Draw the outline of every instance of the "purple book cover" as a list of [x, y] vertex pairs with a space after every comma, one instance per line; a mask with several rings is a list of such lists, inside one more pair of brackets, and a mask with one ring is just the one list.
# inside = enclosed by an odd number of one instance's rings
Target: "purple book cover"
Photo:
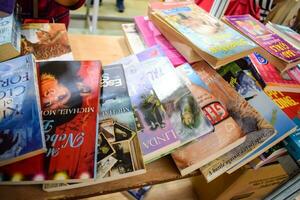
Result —
[[172, 46], [169, 42], [160, 32], [149, 19], [148, 17], [144, 16], [138, 16], [134, 18], [134, 20], [138, 30], [142, 37], [145, 44], [149, 47], [156, 45], [160, 45], [163, 51], [164, 51], [166, 55], [174, 66], [178, 66], [182, 64], [187, 62], [183, 56]]
[[240, 31], [247, 35], [253, 40], [270, 53], [275, 56], [289, 63], [300, 59], [300, 51], [291, 45], [278, 35], [274, 33], [266, 27], [261, 23], [249, 15], [237, 15], [235, 16], [225, 16], [225, 20], [227, 21]]
[[15, 4], [16, 0], [0, 0], [0, 17], [2, 13], [4, 17], [4, 13], [6, 13], [8, 15], [12, 13], [13, 13], [15, 6]]
[[159, 60], [160, 58], [164, 58], [162, 51], [158, 46], [150, 48], [145, 51], [138, 54], [127, 57], [118, 62], [122, 63], [124, 68], [130, 97], [133, 106], [136, 111], [142, 127], [138, 134], [138, 135], [144, 158], [144, 162], [148, 163], [149, 162], [159, 158], [164, 155], [170, 153], [173, 149], [179, 145], [180, 141], [171, 124], [170, 120], [152, 88], [152, 82], [163, 74], [164, 69], [158, 65], [147, 65], [147, 67], [143, 67], [144, 63], [150, 60]]

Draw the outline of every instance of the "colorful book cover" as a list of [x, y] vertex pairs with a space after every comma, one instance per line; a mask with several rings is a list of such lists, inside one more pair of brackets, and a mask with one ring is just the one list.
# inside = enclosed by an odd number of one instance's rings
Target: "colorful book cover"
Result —
[[8, 164], [31, 157], [46, 151], [42, 122], [41, 109], [38, 86], [38, 82], [35, 62], [32, 56], [28, 55], [29, 56], [24, 56], [0, 63], [0, 80], [1, 84], [0, 89], [0, 155], [0, 166]]
[[173, 8], [175, 9], [164, 10], [160, 10], [156, 11], [157, 15], [173, 27], [180, 33], [194, 44], [199, 49], [220, 60], [224, 59], [226, 58], [257, 47], [256, 44], [251, 41], [227, 25], [215, 18], [211, 16], [206, 12], [197, 6], [195, 5], [188, 5], [188, 6]]
[[232, 114], [232, 118], [235, 120], [246, 136], [245, 142], [229, 151], [216, 159], [201, 167], [200, 169], [207, 181], [211, 181], [225, 172], [258, 147], [275, 134], [275, 131], [270, 123], [267, 122], [256, 110], [229, 85], [222, 77], [205, 62], [199, 62], [201, 63], [194, 64], [193, 67], [196, 72], [202, 79], [206, 83], [212, 94], [227, 108], [228, 112]]
[[296, 130], [296, 124], [275, 104], [264, 92], [261, 87], [258, 86], [254, 78], [249, 76], [246, 72], [241, 69], [237, 64], [233, 62], [219, 69], [218, 72], [241, 96], [245, 98], [250, 105], [254, 108], [271, 124], [272, 124], [277, 133], [266, 142], [250, 154], [241, 160], [239, 162], [238, 166], [242, 166], [256, 157], [256, 155], [259, 155], [285, 138]]
[[68, 36], [65, 24], [59, 23], [27, 23], [22, 25], [21, 30], [21, 55], [33, 53], [37, 61], [62, 61], [73, 60], [73, 57], [70, 44], [69, 43]]
[[260, 54], [256, 53], [252, 53], [254, 54], [249, 55], [249, 57], [255, 69], [263, 80], [264, 83], [266, 84], [265, 89], [268, 90], [277, 90], [289, 92], [298, 91], [296, 90], [300, 91], [300, 84], [297, 80], [291, 79], [288, 80], [283, 78], [280, 72], [270, 63], [263, 57]]
[[99, 86], [101, 64], [97, 61], [53, 61], [39, 63], [39, 81], [43, 121], [47, 152], [43, 154], [8, 165], [0, 168], [0, 174], [1, 184], [35, 184], [47, 182], [73, 182], [88, 181], [95, 177], [96, 165], [96, 149], [98, 126]]
[[291, 79], [296, 80], [299, 84], [300, 82], [300, 66], [298, 65], [289, 70], [287, 72]]
[[134, 20], [138, 30], [140, 33], [146, 45], [149, 47], [156, 45], [160, 45], [163, 50], [165, 54], [170, 60], [174, 66], [177, 66], [182, 64], [186, 62], [185, 58], [177, 51], [161, 33], [149, 19], [147, 16], [138, 16], [134, 18]]
[[271, 31], [256, 19], [249, 15], [239, 15], [235, 16], [225, 16], [224, 19], [240, 31], [249, 37], [263, 48], [273, 55], [288, 63], [293, 62], [299, 60], [300, 56], [300, 51], [295, 48], [282, 38], [276, 34]]
[[171, 154], [174, 161], [183, 176], [197, 169], [239, 145], [245, 140], [245, 135], [233, 117], [235, 114], [229, 112], [224, 104], [217, 98], [215, 96], [207, 86], [196, 73], [189, 64], [184, 64], [176, 68], [176, 70], [180, 76], [184, 79], [192, 94], [195, 98], [199, 107], [201, 107], [204, 113], [214, 127], [214, 131], [184, 146], [177, 149]]
[[0, 17], [0, 51], [6, 53], [1, 53], [0, 56], [0, 61], [4, 61], [10, 59], [19, 55], [21, 51], [20, 43], [21, 37], [20, 27], [20, 23], [18, 22], [13, 14], [10, 15], [6, 17]]
[[[141, 53], [127, 57], [119, 61], [118, 62], [123, 64], [130, 96], [132, 104], [137, 114], [141, 124], [141, 130], [138, 131], [138, 136], [143, 154], [144, 162], [148, 163], [168, 153], [177, 146], [179, 145], [180, 141], [178, 136], [173, 128], [170, 120], [157, 96], [153, 90], [152, 85], [153, 80], [159, 77], [165, 71], [161, 64], [163, 59], [167, 59], [163, 55], [162, 49], [157, 46], [154, 46]], [[144, 64], [149, 60], [151, 60], [151, 64]]]

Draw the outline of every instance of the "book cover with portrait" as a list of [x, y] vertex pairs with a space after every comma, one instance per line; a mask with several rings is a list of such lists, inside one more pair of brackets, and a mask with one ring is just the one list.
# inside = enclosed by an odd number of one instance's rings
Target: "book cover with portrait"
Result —
[[17, 184], [55, 182], [74, 182], [87, 181], [93, 179], [96, 174], [96, 154], [98, 130], [99, 85], [101, 65], [99, 61], [53, 61], [49, 62], [42, 62], [38, 64], [40, 93], [41, 101], [43, 122], [47, 152], [41, 155], [37, 156], [0, 168], [2, 184]]

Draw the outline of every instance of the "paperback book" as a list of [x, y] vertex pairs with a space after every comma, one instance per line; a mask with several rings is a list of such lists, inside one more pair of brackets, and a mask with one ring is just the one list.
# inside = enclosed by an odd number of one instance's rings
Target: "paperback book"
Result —
[[96, 165], [97, 129], [99, 97], [99, 84], [101, 65], [99, 61], [52, 61], [38, 63], [38, 67], [40, 94], [41, 98], [43, 123], [47, 152], [0, 168], [0, 184], [37, 184], [51, 182], [74, 182], [89, 181], [95, 177]]
[[285, 138], [296, 130], [296, 124], [267, 96], [259, 85], [258, 85], [253, 77], [251, 77], [234, 62], [219, 69], [218, 72], [241, 96], [245, 98], [250, 105], [254, 108], [273, 126], [277, 133], [273, 136], [265, 143], [241, 160], [233, 168], [229, 170], [229, 174], [247, 163]]
[[[160, 20], [165, 24], [164, 26], [168, 25], [172, 27], [169, 31], [174, 31], [178, 33], [178, 37], [183, 37], [185, 40], [193, 49], [198, 54], [215, 68], [219, 68], [219, 67], [251, 53], [257, 50], [257, 46], [256, 44], [227, 25], [210, 15], [195, 4], [184, 6], [166, 10], [158, 10], [153, 13], [153, 18]], [[161, 32], [164, 34], [169, 34], [165, 32]], [[153, 20], [154, 24], [157, 21]]]
[[46, 151], [42, 121], [42, 116], [40, 112], [41, 108], [38, 86], [38, 82], [35, 62], [31, 54], [27, 56], [24, 56], [0, 63], [0, 80], [1, 84], [0, 89], [0, 160], [0, 166], [6, 165], [15, 162], [40, 154]]
[[264, 49], [263, 51], [259, 51], [263, 56], [271, 62], [281, 71], [287, 70], [289, 68], [293, 67], [300, 62], [300, 51], [291, 45], [286, 41], [278, 35], [274, 33], [257, 20], [252, 17], [253, 16], [247, 15], [237, 15], [235, 16], [225, 16], [224, 19], [226, 22], [250, 38], [254, 41]]
[[243, 132], [246, 136], [245, 142], [224, 154], [220, 156], [214, 160], [203, 166], [199, 168], [207, 181], [211, 181], [227, 171], [229, 169], [254, 150], [260, 146], [276, 133], [274, 129], [271, 124], [266, 121], [256, 110], [227, 83], [220, 75], [205, 62], [199, 62], [201, 63], [194, 64], [193, 67], [196, 72], [202, 79], [207, 85], [211, 92], [222, 104], [226, 106], [229, 113], [231, 113], [233, 118], [241, 128]]
[[185, 81], [192, 94], [195, 98], [199, 107], [201, 107], [204, 113], [214, 127], [214, 131], [186, 145], [175, 150], [171, 155], [181, 174], [181, 175], [185, 175], [197, 169], [225, 153], [244, 142], [246, 138], [244, 133], [233, 117], [237, 114], [232, 113], [226, 109], [227, 105], [222, 103], [214, 94], [215, 91], [211, 91], [189, 64], [185, 64], [176, 68], [177, 72]]
[[70, 44], [69, 43], [68, 36], [65, 24], [59, 23], [27, 23], [22, 25], [21, 30], [21, 55], [33, 53], [37, 61], [62, 61], [73, 60], [73, 57]]
[[249, 57], [255, 69], [263, 80], [264, 90], [270, 90], [290, 92], [294, 92], [299, 91], [300, 93], [300, 83], [296, 80], [292, 79], [288, 79], [288, 80], [283, 78], [281, 73], [270, 63], [263, 57], [259, 54], [258, 53], [254, 53], [254, 54], [249, 55]]
[[0, 17], [0, 53], [1, 51], [0, 58], [0, 62], [3, 61], [13, 58], [19, 55], [21, 51], [20, 42], [21, 39], [20, 24], [17, 20], [13, 13], [9, 15], [5, 17]]

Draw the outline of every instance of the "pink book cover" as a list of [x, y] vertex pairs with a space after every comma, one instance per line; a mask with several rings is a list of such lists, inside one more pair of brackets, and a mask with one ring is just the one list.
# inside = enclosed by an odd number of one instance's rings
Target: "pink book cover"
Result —
[[297, 66], [296, 66], [293, 68], [287, 71], [288, 74], [292, 79], [297, 81], [299, 85], [300, 83], [300, 69], [298, 64]]
[[294, 79], [290, 76], [293, 79], [288, 80], [284, 79], [272, 64], [271, 64], [264, 58], [260, 55], [255, 53], [248, 56], [255, 67], [266, 84], [273, 85], [288, 85], [292, 86], [294, 85], [298, 85], [299, 83], [298, 81]]
[[169, 42], [160, 32], [148, 18], [149, 17], [143, 16], [138, 16], [134, 18], [134, 20], [138, 30], [142, 37], [145, 44], [149, 47], [156, 45], [160, 45], [162, 48], [167, 57], [169, 58], [171, 62], [175, 67], [187, 62], [183, 56], [172, 46]]

